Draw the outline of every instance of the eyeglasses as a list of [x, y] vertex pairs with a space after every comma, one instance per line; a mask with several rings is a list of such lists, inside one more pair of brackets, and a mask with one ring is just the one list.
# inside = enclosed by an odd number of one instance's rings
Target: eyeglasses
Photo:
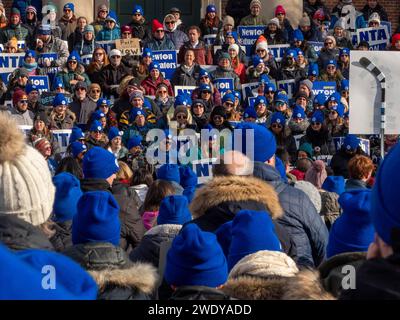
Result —
[[156, 33], [164, 33], [164, 30], [156, 30]]
[[27, 104], [28, 102], [28, 100], [20, 100], [19, 102], [22, 104]]
[[278, 13], [277, 16], [282, 16], [280, 15], [284, 16], [286, 14], [282, 13]]
[[86, 89], [82, 87], [78, 87], [80, 88], [76, 88], [75, 91], [86, 91]]
[[203, 91], [200, 93], [205, 94], [211, 94], [211, 92], [207, 91]]
[[100, 10], [99, 13], [108, 13], [108, 11], [106, 10]]
[[112, 59], [120, 59], [121, 57], [122, 56], [115, 55], [110, 58]]
[[179, 120], [185, 119], [189, 118], [187, 116], [183, 115], [178, 115], [176, 118]]
[[135, 13], [134, 16], [141, 16], [141, 14], [139, 13]]
[[278, 129], [282, 129], [282, 125], [281, 124], [277, 124], [275, 123], [271, 125], [271, 128]]
[[174, 24], [177, 22], [173, 21], [169, 21], [165, 22], [165, 24]]
[[121, 34], [126, 35], [131, 35], [131, 33], [129, 32], [124, 32]]
[[77, 61], [75, 60], [71, 60], [69, 61], [68, 62], [68, 63], [73, 64], [77, 64]]
[[100, 93], [101, 91], [102, 90], [94, 89], [90, 91], [93, 93]]
[[319, 122], [312, 122], [312, 126], [319, 126], [323, 124]]
[[67, 12], [65, 13], [71, 12], [71, 9], [65, 9], [64, 12]]
[[215, 121], [221, 120], [225, 119], [221, 116], [217, 115], [213, 117], [214, 122]]

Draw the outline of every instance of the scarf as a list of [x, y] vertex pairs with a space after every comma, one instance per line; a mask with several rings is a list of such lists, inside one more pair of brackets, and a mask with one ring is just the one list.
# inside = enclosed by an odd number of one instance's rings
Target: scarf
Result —
[[22, 67], [28, 70], [28, 72], [33, 72], [36, 68], [37, 70], [38, 64], [39, 63], [35, 62], [30, 64], [25, 62], [24, 60], [23, 65]]

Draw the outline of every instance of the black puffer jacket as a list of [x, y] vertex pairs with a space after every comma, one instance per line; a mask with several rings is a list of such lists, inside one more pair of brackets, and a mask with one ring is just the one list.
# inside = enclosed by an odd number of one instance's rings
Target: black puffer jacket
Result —
[[170, 299], [171, 300], [237, 300], [232, 298], [227, 295], [222, 291], [213, 288], [201, 286], [184, 286], [178, 288], [174, 293]]
[[56, 251], [61, 252], [72, 246], [72, 220], [67, 221], [55, 223], [51, 226], [55, 232], [55, 233], [50, 239], [50, 241], [54, 247]]
[[283, 212], [276, 194], [273, 189], [269, 185], [258, 179], [251, 177], [227, 176], [217, 177], [197, 191], [194, 198], [191, 203], [190, 207], [194, 220], [188, 223], [196, 223], [202, 231], [215, 232], [221, 225], [234, 219], [236, 213], [242, 210], [268, 211], [274, 221], [275, 231], [281, 243], [284, 252], [296, 261], [297, 257], [297, 253], [296, 244], [290, 236], [288, 232], [277, 223], [277, 219], [281, 216]]
[[41, 229], [19, 218], [14, 215], [8, 214], [0, 214], [0, 243], [6, 245], [9, 249], [18, 251], [28, 249], [33, 249], [54, 250], [53, 246]]
[[98, 300], [146, 300], [150, 299], [157, 281], [157, 273], [155, 268], [148, 264], [132, 264], [129, 260], [125, 252], [122, 248], [114, 246], [113, 244], [105, 242], [95, 242], [75, 245], [62, 253], [71, 258], [77, 262], [90, 273], [95, 280], [99, 288], [98, 296]]
[[175, 71], [173, 75], [171, 80], [171, 84], [175, 86], [196, 86], [199, 75], [200, 69], [201, 69], [199, 65], [198, 64], [194, 64], [192, 69], [189, 71], [185, 68], [183, 64], [181, 64]]
[[284, 183], [281, 179], [279, 172], [271, 166], [260, 162], [254, 162], [254, 176], [267, 182], [272, 185], [278, 194], [280, 203], [285, 212], [284, 216], [279, 218], [278, 222], [290, 235], [292, 239], [296, 244], [298, 257], [297, 264], [312, 267], [318, 266], [325, 259], [326, 248], [328, 241], [328, 232], [326, 227], [308, 196], [304, 192]]
[[[348, 164], [351, 159], [356, 155], [354, 154], [350, 154], [343, 148], [341, 148], [338, 152], [334, 154], [330, 163], [330, 167], [331, 167], [333, 171], [335, 176], [342, 176], [346, 179], [347, 179], [351, 176], [349, 176]], [[358, 148], [357, 153], [360, 154], [361, 148]]]

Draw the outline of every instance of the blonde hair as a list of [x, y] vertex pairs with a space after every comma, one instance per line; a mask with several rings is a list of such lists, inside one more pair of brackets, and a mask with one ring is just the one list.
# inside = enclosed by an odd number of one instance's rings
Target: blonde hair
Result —
[[133, 172], [129, 166], [124, 162], [120, 161], [118, 161], [119, 168], [120, 168], [116, 175], [116, 179], [119, 180], [127, 180], [131, 181], [133, 176]]

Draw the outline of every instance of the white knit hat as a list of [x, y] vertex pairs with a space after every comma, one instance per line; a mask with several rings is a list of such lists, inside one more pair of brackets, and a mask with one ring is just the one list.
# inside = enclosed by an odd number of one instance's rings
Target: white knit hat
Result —
[[279, 19], [275, 17], [271, 19], [268, 23], [269, 24], [275, 24], [279, 29], [280, 27]]
[[261, 50], [266, 50], [268, 53], [268, 43], [266, 41], [263, 41], [259, 42], [256, 46], [256, 50], [263, 49]]
[[369, 23], [374, 21], [379, 23], [379, 24], [381, 23], [381, 19], [379, 14], [377, 12], [373, 12], [370, 16], [368, 22]]
[[5, 113], [1, 112], [0, 115], [0, 214], [13, 214], [33, 225], [37, 226], [47, 221], [52, 211], [55, 193], [55, 189], [47, 163], [43, 156], [33, 148], [25, 144], [23, 134], [18, 128], [14, 120]]
[[236, 51], [237, 54], [239, 54], [239, 46], [236, 44], [231, 44], [228, 49], [228, 51], [232, 49]]

